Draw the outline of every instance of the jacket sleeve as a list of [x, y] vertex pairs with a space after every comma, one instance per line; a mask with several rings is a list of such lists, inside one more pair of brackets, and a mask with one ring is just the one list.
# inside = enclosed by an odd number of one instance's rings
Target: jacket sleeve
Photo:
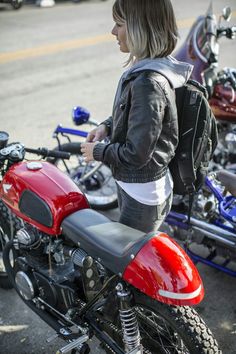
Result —
[[144, 80], [138, 80], [133, 83], [131, 90], [131, 102], [128, 120], [128, 126], [126, 140], [124, 144], [116, 143], [108, 144], [108, 145], [100, 143], [97, 144], [94, 149], [94, 158], [107, 164], [111, 164], [117, 166], [122, 165], [127, 168], [134, 169], [139, 169], [147, 164], [156, 148], [158, 139], [162, 130], [163, 119], [165, 114], [166, 100], [164, 92], [158, 83], [158, 82], [151, 79]]
[[111, 116], [106, 119], [106, 120], [99, 124], [100, 125], [105, 125], [107, 129], [107, 133], [109, 137], [111, 135], [112, 127], [112, 116]]

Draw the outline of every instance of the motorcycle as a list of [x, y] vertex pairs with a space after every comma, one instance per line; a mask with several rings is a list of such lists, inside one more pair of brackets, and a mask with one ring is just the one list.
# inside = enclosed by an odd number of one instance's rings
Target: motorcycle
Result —
[[[72, 142], [70, 136], [75, 136], [83, 139], [87, 137], [88, 131], [100, 124], [98, 122], [90, 118], [90, 113], [87, 109], [77, 106], [72, 109], [72, 119], [75, 125], [79, 126], [83, 125], [83, 130], [76, 129], [65, 127], [58, 125], [53, 132], [53, 136], [57, 141], [57, 146], [54, 151], [65, 151], [70, 153], [71, 157], [69, 161], [57, 158], [51, 158], [47, 160], [55, 165], [70, 176], [75, 183], [76, 183], [86, 196], [91, 207], [98, 210], [106, 210], [114, 208], [118, 206], [117, 199], [117, 193], [116, 184], [109, 167], [100, 162], [92, 161], [94, 162], [85, 163], [81, 153], [80, 142]], [[61, 143], [61, 139], [62, 137], [66, 139], [67, 143]]]
[[[5, 246], [3, 252], [4, 265], [8, 276], [17, 293], [27, 306], [56, 331], [57, 335], [68, 343], [57, 351], [60, 353], [89, 353], [88, 340], [95, 335], [108, 353], [186, 353], [197, 354], [209, 352], [214, 353], [221, 353], [212, 334], [192, 306], [199, 303], [204, 295], [203, 284], [196, 268], [182, 248], [166, 234], [161, 232], [146, 234], [111, 220], [90, 208], [87, 200], [78, 187], [69, 177], [43, 158], [50, 157], [68, 159], [70, 154], [59, 151], [50, 151], [44, 148], [36, 149], [27, 148], [21, 143], [8, 143], [8, 133], [0, 132], [0, 167], [2, 178], [0, 185], [0, 196], [3, 203], [21, 220], [22, 226]], [[25, 159], [26, 153], [41, 155], [41, 160]]]
[[[228, 68], [217, 72], [219, 48], [218, 40], [223, 36], [230, 39], [234, 38], [236, 31], [236, 26], [227, 27], [221, 26], [221, 19], [229, 20], [231, 12], [230, 8], [225, 8], [218, 22], [212, 11], [212, 6], [210, 6], [205, 16], [200, 16], [193, 25], [186, 40], [175, 56], [179, 60], [186, 61], [194, 65], [192, 78], [205, 85], [209, 94], [209, 102], [218, 122], [219, 143], [213, 157], [209, 170], [219, 172], [215, 173], [210, 172], [206, 178], [204, 186], [198, 192], [191, 210], [192, 217], [189, 219], [190, 206], [188, 197], [175, 196], [171, 211], [167, 217], [163, 230], [167, 230], [176, 239], [182, 243], [186, 251], [195, 262], [200, 262], [213, 267], [232, 276], [236, 276], [235, 266], [236, 242], [235, 222], [236, 208], [235, 200], [236, 194], [232, 184], [236, 182], [234, 174], [236, 158], [235, 152], [236, 144], [236, 69]], [[224, 195], [224, 187], [232, 193]]]
[[13, 7], [13, 9], [17, 10], [21, 8], [23, 4], [23, 0], [0, 0], [0, 3], [9, 4]]
[[228, 68], [218, 71], [218, 61], [220, 45], [219, 42], [220, 38], [224, 37], [231, 40], [235, 38], [236, 30], [236, 26], [222, 26], [222, 20], [229, 21], [231, 16], [231, 11], [230, 7], [225, 7], [218, 21], [213, 13], [212, 2], [205, 15], [199, 16], [193, 24], [186, 39], [178, 50], [174, 53], [174, 57], [178, 60], [188, 62], [194, 66], [191, 78], [203, 84], [207, 89], [209, 96], [209, 103], [218, 122], [219, 139], [219, 143], [213, 157], [212, 169], [219, 169], [223, 167], [227, 169], [235, 170], [236, 156], [235, 152], [236, 144], [236, 130], [235, 126], [236, 120], [236, 68]]
[[161, 229], [166, 231], [182, 244], [185, 250], [195, 263], [200, 262], [207, 265], [224, 272], [234, 277], [236, 276], [236, 267], [235, 269], [236, 258], [236, 175], [226, 170], [221, 170], [209, 173], [205, 180], [205, 186], [196, 194], [192, 209], [192, 216], [188, 220], [188, 214], [189, 202], [188, 197], [175, 196], [173, 201], [172, 208], [165, 221]]
[[[219, 46], [218, 39], [224, 35], [231, 39], [235, 31], [235, 27], [222, 27], [220, 19], [217, 24], [216, 17], [212, 14], [212, 8], [210, 7], [205, 16], [200, 16], [193, 25], [188, 37], [181, 48], [175, 55], [177, 59], [189, 61], [194, 64], [193, 79], [200, 81], [206, 86], [210, 95], [209, 101], [219, 122], [219, 145], [213, 158], [211, 170], [217, 170], [223, 167], [229, 169], [235, 170], [235, 145], [236, 131], [234, 128], [234, 124], [236, 116], [235, 111], [235, 70], [231, 69], [225, 69], [221, 72], [217, 72], [217, 67]], [[59, 125], [54, 132], [54, 136], [58, 142], [57, 150], [67, 151], [71, 153], [72, 157], [69, 163], [60, 158], [50, 158], [50, 162], [55, 164], [62, 169], [76, 182], [86, 195], [92, 207], [96, 209], [107, 209], [117, 206], [116, 188], [115, 183], [107, 166], [95, 162], [88, 164], [84, 163], [81, 153], [79, 143], [73, 143], [70, 139], [70, 135], [75, 135], [85, 138], [88, 133], [84, 130], [80, 130], [63, 127]], [[99, 124], [95, 121], [90, 119], [90, 115], [88, 111], [80, 107], [73, 108], [73, 120], [76, 125], [88, 124], [93, 127]], [[6, 239], [9, 232], [9, 216], [2, 219], [8, 221], [3, 225], [1, 229]], [[231, 12], [229, 8], [225, 8], [221, 17], [228, 21]], [[11, 221], [11, 228], [17, 229], [19, 222], [14, 215]], [[68, 143], [62, 145], [58, 136], [62, 136], [68, 139]], [[5, 205], [1, 206], [5, 210], [1, 215], [8, 215]], [[202, 220], [204, 215], [198, 215]], [[6, 277], [6, 286], [8, 285]]]

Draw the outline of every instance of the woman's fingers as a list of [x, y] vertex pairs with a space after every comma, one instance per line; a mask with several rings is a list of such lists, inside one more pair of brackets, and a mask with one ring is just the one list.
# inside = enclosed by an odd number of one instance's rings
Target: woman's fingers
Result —
[[96, 141], [95, 143], [82, 143], [81, 146], [81, 151], [84, 158], [86, 162], [92, 161], [94, 160], [93, 155], [93, 151], [95, 144], [96, 146]]
[[92, 131], [88, 133], [86, 140], [86, 142], [93, 142], [96, 134], [96, 132]]

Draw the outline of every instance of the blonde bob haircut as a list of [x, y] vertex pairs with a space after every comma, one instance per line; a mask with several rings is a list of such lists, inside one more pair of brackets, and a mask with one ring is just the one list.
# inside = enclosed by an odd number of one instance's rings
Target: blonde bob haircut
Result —
[[119, 25], [126, 24], [127, 46], [130, 53], [130, 57], [126, 64], [132, 63], [135, 59], [139, 60], [147, 58], [160, 58], [165, 57], [171, 54], [175, 47], [177, 42], [178, 32], [174, 11], [170, 0], [116, 0], [113, 6], [113, 20]]

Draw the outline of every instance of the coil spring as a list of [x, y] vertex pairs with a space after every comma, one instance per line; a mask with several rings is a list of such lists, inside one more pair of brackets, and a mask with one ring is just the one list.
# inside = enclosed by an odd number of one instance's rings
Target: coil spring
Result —
[[[112, 329], [112, 331], [116, 333], [116, 335], [122, 336], [123, 334], [121, 330], [117, 328], [114, 324], [108, 321], [106, 321], [106, 325], [109, 326], [110, 329]], [[111, 354], [115, 354], [115, 352], [111, 349], [107, 343], [103, 342], [103, 346], [107, 348], [107, 349]], [[146, 348], [142, 347], [142, 353], [145, 354], [152, 354], [152, 352], [151, 352]]]
[[131, 308], [127, 310], [119, 310], [123, 334], [123, 338], [125, 345], [126, 346], [128, 350], [132, 350], [140, 345], [140, 335], [138, 325], [138, 323], [134, 312]]

